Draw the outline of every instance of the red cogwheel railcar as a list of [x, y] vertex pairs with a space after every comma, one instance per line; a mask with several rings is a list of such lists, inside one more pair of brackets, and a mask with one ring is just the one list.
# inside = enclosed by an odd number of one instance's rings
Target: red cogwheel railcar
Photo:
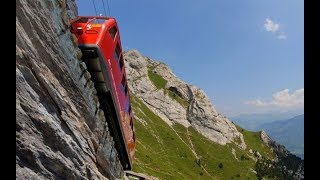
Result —
[[135, 133], [130, 98], [124, 64], [119, 30], [115, 19], [111, 17], [95, 16], [79, 16], [71, 21], [71, 32], [77, 37], [79, 46], [83, 54], [82, 59], [86, 64], [87, 68], [91, 75], [91, 79], [94, 83], [100, 103], [100, 108], [103, 110], [108, 123], [111, 135], [115, 141], [115, 145], [122, 165], [125, 170], [131, 170], [135, 149]]

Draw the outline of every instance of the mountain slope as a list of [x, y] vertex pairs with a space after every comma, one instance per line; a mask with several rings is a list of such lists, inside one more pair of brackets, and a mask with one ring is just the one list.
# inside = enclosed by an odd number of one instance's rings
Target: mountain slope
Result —
[[303, 157], [304, 151], [304, 115], [300, 115], [287, 120], [277, 121], [263, 124], [259, 127], [264, 130], [265, 130], [272, 139], [283, 145], [294, 154], [301, 156], [299, 157]]
[[147, 57], [143, 57], [137, 50], [132, 50], [125, 53], [125, 64], [129, 87], [134, 94], [145, 102], [149, 108], [169, 125], [171, 126], [175, 123], [181, 124], [185, 127], [192, 126], [199, 132], [211, 140], [220, 144], [224, 145], [231, 142], [235, 142], [240, 148], [245, 149], [246, 145], [243, 140], [242, 134], [238, 132], [234, 124], [221, 114], [216, 111], [206, 94], [199, 88], [187, 84], [174, 75], [168, 66], [163, 63], [155, 61]]
[[[300, 170], [295, 173], [287, 169], [282, 169], [279, 167], [286, 167], [286, 164], [275, 164], [277, 157], [288, 157], [287, 151], [275, 143], [263, 132], [250, 132], [234, 124], [221, 114], [217, 112], [203, 91], [193, 86], [188, 85], [175, 76], [167, 65], [143, 56], [136, 50], [125, 52], [125, 61], [128, 83], [130, 88], [132, 105], [135, 119], [136, 137], [137, 137], [136, 156], [133, 167], [134, 171], [147, 174], [162, 179], [231, 179], [235, 178], [246, 179], [255, 179], [268, 176], [269, 178], [284, 177], [288, 177], [292, 179], [303, 179]], [[303, 169], [300, 161], [291, 157], [290, 162], [297, 162], [295, 168]], [[266, 167], [262, 168], [264, 164], [271, 165]], [[286, 152], [284, 155], [280, 152]]]
[[[134, 164], [134, 171], [140, 172], [157, 177], [161, 179], [229, 179], [238, 177], [245, 178], [255, 179], [254, 167], [256, 158], [253, 151], [249, 152], [249, 149], [243, 150], [233, 143], [224, 146], [213, 142], [199, 133], [191, 126], [187, 128], [177, 123], [170, 126], [166, 123], [158, 116], [151, 111], [139, 98], [132, 96], [131, 99], [136, 120], [135, 125], [137, 137], [137, 143], [136, 156]], [[259, 147], [259, 151], [266, 157], [272, 157], [272, 151], [263, 142], [260, 138], [259, 133], [254, 133], [246, 132], [245, 140], [248, 139], [247, 143], [250, 149], [256, 150], [255, 146]]]

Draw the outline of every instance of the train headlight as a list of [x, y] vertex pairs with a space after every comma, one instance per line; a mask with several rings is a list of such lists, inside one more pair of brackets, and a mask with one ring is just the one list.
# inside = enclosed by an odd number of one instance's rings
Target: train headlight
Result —
[[82, 27], [77, 27], [77, 32], [80, 36], [83, 32], [83, 31]]

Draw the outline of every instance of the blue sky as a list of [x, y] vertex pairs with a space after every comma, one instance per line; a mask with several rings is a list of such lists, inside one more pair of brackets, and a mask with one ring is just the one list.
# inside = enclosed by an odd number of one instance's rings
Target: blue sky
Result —
[[[108, 11], [107, 0], [103, 0], [107, 13], [116, 18], [120, 29], [123, 50], [134, 49], [140, 50], [141, 54], [169, 65], [175, 74], [187, 83], [194, 85], [204, 90], [209, 96], [217, 110], [229, 117], [239, 114], [249, 113], [261, 113], [271, 111], [285, 111], [289, 110], [303, 112], [304, 105], [304, 0], [163, 0], [159, 1], [153, 0], [108, 0], [110, 12]], [[79, 15], [95, 15], [92, 0], [77, 0]], [[102, 0], [94, 0], [98, 13], [104, 14]]]

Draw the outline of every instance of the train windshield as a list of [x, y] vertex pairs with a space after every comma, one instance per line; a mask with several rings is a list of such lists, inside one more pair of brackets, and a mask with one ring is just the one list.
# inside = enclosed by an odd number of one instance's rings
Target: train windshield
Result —
[[97, 18], [99, 19], [95, 18], [97, 19], [93, 18], [90, 18], [84, 17], [79, 19], [75, 22], [78, 23], [86, 23], [90, 21], [91, 24], [101, 24], [106, 23], [104, 22], [108, 19], [103, 19]]

